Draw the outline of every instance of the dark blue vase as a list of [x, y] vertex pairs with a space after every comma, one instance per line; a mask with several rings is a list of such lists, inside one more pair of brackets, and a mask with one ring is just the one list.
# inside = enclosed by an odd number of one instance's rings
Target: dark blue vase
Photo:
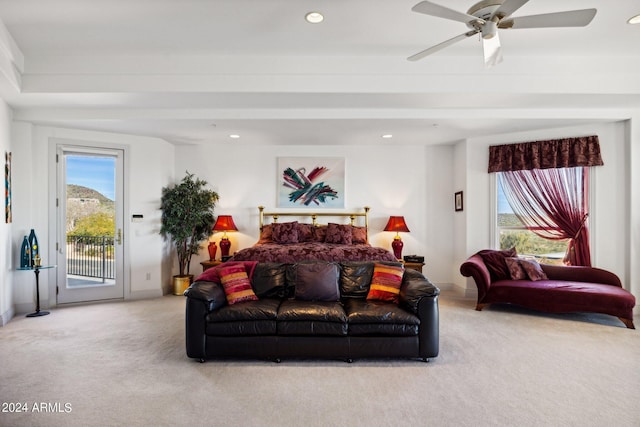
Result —
[[30, 263], [29, 265], [33, 267], [34, 265], [34, 261], [39, 255], [39, 249], [38, 240], [36, 235], [34, 229], [31, 229], [30, 234], [28, 239], [30, 248], [31, 249], [30, 254]]
[[31, 267], [31, 247], [29, 243], [28, 237], [25, 235], [22, 244], [21, 248], [20, 267], [23, 268], [27, 268]]

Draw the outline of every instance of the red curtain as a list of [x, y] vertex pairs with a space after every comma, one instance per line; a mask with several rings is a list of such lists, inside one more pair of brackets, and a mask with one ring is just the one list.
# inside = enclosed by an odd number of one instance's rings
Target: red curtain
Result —
[[588, 168], [584, 167], [562, 168], [523, 170], [502, 172], [498, 174], [505, 195], [514, 212], [521, 222], [531, 231], [544, 238], [556, 240], [570, 239], [567, 252], [565, 256], [565, 263], [570, 265], [591, 266], [588, 229], [587, 225], [588, 211]]

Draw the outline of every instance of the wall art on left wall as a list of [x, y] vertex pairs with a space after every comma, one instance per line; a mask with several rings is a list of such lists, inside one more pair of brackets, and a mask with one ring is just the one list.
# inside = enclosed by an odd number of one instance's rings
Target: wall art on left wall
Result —
[[278, 208], [299, 207], [330, 208], [345, 208], [345, 159], [337, 157], [278, 157], [278, 183], [277, 204]]
[[5, 152], [5, 223], [12, 223], [12, 215], [11, 192], [11, 152]]

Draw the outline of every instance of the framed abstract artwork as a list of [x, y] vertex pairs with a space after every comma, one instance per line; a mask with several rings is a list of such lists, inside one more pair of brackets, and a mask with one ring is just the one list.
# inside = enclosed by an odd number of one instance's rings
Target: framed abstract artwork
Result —
[[277, 207], [281, 208], [298, 207], [325, 208], [345, 208], [345, 159], [340, 157], [278, 157], [277, 162], [278, 183], [277, 200]]
[[5, 223], [12, 223], [12, 203], [11, 196], [12, 198], [11, 189], [11, 152], [5, 152]]

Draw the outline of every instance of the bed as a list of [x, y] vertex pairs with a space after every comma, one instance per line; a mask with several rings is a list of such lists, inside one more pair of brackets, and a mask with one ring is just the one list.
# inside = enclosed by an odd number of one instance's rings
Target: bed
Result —
[[[259, 216], [260, 239], [253, 246], [236, 252], [231, 260], [236, 261], [248, 261], [292, 263], [311, 260], [332, 261], [397, 261], [393, 253], [383, 248], [371, 246], [368, 241], [368, 216], [370, 208], [365, 207], [363, 212], [322, 212], [318, 213], [281, 211], [266, 212], [260, 205]], [[327, 224], [318, 224], [319, 217], [328, 219]], [[361, 224], [357, 226], [356, 219]], [[284, 216], [285, 220], [279, 222]]]

